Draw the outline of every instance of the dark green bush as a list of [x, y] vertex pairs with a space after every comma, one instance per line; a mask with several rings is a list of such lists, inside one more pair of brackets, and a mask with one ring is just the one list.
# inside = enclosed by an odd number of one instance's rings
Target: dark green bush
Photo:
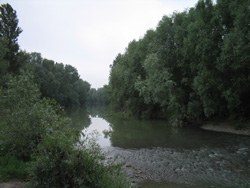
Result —
[[33, 75], [30, 73], [23, 73], [19, 76], [15, 77], [11, 77], [9, 82], [5, 85], [8, 87], [4, 89], [0, 89], [0, 119], [1, 117], [0, 126], [0, 144], [1, 150], [7, 150], [11, 155], [25, 160], [29, 159], [32, 152], [42, 140], [46, 136], [53, 133], [55, 131], [60, 131], [66, 127], [70, 127], [70, 119], [64, 117], [55, 112], [55, 107], [51, 105], [51, 101], [46, 99], [40, 100], [40, 93], [38, 87], [34, 84], [33, 79]]
[[97, 145], [91, 141], [86, 145], [86, 140], [83, 142], [81, 141], [76, 144], [72, 144], [72, 137], [70, 138], [64, 134], [54, 134], [47, 137], [39, 147], [37, 152], [34, 156], [34, 161], [31, 165], [30, 173], [29, 186], [31, 188], [67, 188], [65, 187], [74, 188], [119, 188], [126, 188], [131, 186], [124, 177], [119, 166], [112, 164], [108, 164], [104, 165], [104, 156]]
[[6, 181], [10, 179], [21, 179], [25, 180], [27, 177], [28, 173], [27, 171], [28, 167], [28, 163], [11, 156], [9, 154], [5, 154], [7, 155], [0, 156], [0, 180], [2, 181]]

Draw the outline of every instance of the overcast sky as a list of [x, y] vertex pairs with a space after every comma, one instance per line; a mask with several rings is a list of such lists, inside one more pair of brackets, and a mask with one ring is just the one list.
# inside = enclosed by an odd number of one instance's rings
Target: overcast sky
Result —
[[93, 88], [99, 88], [108, 83], [109, 73], [110, 69], [108, 65], [112, 64], [118, 53], [123, 53], [129, 42], [135, 39], [142, 38], [148, 29], [155, 29], [162, 16], [171, 14], [175, 11], [181, 12], [187, 8], [194, 7], [198, 0], [0, 0], [0, 4], [9, 3], [17, 12], [19, 21], [19, 25], [23, 30], [18, 39], [20, 47], [28, 52], [40, 52], [44, 58], [50, 59], [60, 63], [69, 64], [75, 67], [83, 80], [88, 81]]

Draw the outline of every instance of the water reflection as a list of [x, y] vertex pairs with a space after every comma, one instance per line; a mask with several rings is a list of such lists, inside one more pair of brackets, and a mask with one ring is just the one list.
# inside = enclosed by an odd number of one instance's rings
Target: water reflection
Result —
[[[110, 144], [114, 147], [118, 147], [126, 149], [141, 148], [148, 148], [161, 147], [165, 148], [186, 149], [198, 149], [203, 147], [216, 148], [223, 148], [234, 145], [247, 145], [249, 141], [248, 137], [244, 137], [230, 134], [221, 133], [205, 131], [197, 128], [179, 128], [170, 126], [166, 121], [158, 120], [133, 120], [114, 118], [109, 118], [103, 119], [99, 118], [99, 121], [103, 121], [96, 125], [92, 124], [96, 129], [100, 129], [100, 132], [102, 132], [102, 136], [110, 140]], [[97, 121], [94, 117], [91, 119]], [[101, 128], [105, 126], [105, 128]]]
[[111, 108], [110, 110], [109, 106], [103, 105], [92, 105], [87, 107], [88, 111], [87, 109], [89, 115], [92, 117], [103, 117], [108, 114], [111, 113]]
[[92, 122], [91, 126], [87, 128], [86, 132], [89, 133], [90, 133], [96, 130], [98, 131], [99, 135], [97, 142], [101, 147], [101, 148], [110, 147], [111, 145], [110, 139], [109, 137], [105, 137], [105, 136], [104, 132], [111, 129], [110, 128], [110, 127], [108, 122], [101, 118], [95, 117], [91, 117], [91, 122]]
[[91, 124], [91, 120], [88, 113], [87, 108], [78, 108], [76, 109], [72, 109], [67, 111], [67, 115], [72, 119], [73, 126], [78, 130], [82, 130], [90, 126]]
[[[113, 146], [115, 147], [119, 147], [127, 149], [130, 148], [141, 148], [164, 147], [172, 147], [173, 144], [177, 147], [180, 141], [177, 137], [180, 135], [181, 130], [175, 127], [168, 126], [168, 123], [164, 121], [152, 121], [132, 120], [110, 119], [107, 120], [110, 122], [110, 127], [112, 127], [112, 133], [110, 138]], [[184, 144], [188, 143], [185, 140], [183, 143]]]

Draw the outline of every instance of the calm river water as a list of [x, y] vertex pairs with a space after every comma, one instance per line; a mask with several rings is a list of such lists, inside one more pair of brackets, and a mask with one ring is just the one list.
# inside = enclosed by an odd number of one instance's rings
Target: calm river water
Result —
[[170, 126], [166, 121], [136, 120], [132, 120], [113, 118], [100, 118], [97, 113], [91, 112], [89, 116], [85, 111], [78, 111], [71, 115], [77, 128], [89, 133], [95, 130], [99, 132], [98, 144], [108, 153], [108, 159], [114, 159], [117, 155], [117, 161], [126, 163], [123, 168], [128, 173], [128, 178], [137, 186], [141, 188], [168, 188], [209, 187], [222, 188], [220, 187], [245, 188], [250, 187], [250, 137], [230, 134], [206, 131], [196, 128], [178, 128]]

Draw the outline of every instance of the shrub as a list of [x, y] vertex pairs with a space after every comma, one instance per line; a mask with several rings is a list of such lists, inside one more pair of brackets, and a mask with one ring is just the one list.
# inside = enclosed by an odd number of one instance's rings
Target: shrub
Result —
[[92, 142], [86, 146], [86, 140], [83, 142], [81, 141], [76, 144], [73, 144], [74, 137], [70, 138], [64, 134], [55, 134], [48, 137], [39, 145], [37, 153], [33, 156], [34, 160], [29, 171], [29, 188], [67, 188], [65, 187], [74, 188], [128, 188], [130, 185], [121, 173], [120, 167], [111, 163], [105, 165], [103, 160], [104, 156], [96, 144]]
[[26, 179], [28, 174], [27, 171], [28, 167], [28, 163], [25, 162], [9, 155], [10, 154], [7, 154], [3, 156], [0, 156], [0, 180], [2, 181], [6, 181], [10, 179], [21, 179], [25, 180]]
[[42, 140], [46, 136], [53, 133], [55, 131], [59, 131], [65, 128], [70, 126], [70, 119], [64, 117], [55, 112], [54, 108], [56, 108], [51, 105], [51, 101], [46, 99], [40, 100], [40, 93], [37, 86], [33, 83], [33, 75], [27, 72], [15, 77], [11, 77], [9, 82], [7, 84], [7, 88], [3, 89], [0, 89], [0, 116], [1, 120], [0, 125], [0, 144], [1, 150], [5, 150], [13, 156], [26, 160], [30, 158], [30, 156], [33, 151]]

